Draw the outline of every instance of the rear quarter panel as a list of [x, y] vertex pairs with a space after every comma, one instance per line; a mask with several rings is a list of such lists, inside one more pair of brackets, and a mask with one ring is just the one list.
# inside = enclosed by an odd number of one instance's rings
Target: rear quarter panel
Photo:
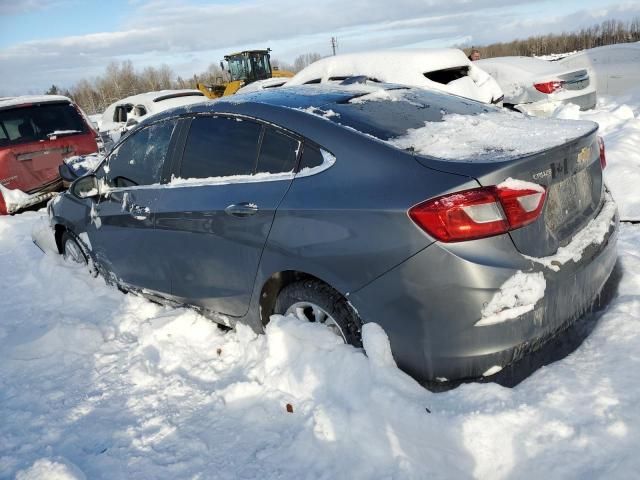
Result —
[[256, 283], [258, 290], [274, 272], [293, 270], [308, 273], [320, 278], [344, 294], [359, 288], [431, 244], [433, 240], [409, 219], [407, 212], [410, 207], [436, 195], [459, 189], [478, 187], [477, 182], [465, 176], [441, 172], [426, 168], [417, 162], [412, 156], [371, 138], [306, 114], [295, 112], [287, 122], [297, 131], [322, 146], [336, 157], [335, 165], [315, 175], [295, 178], [277, 211], [263, 255]]

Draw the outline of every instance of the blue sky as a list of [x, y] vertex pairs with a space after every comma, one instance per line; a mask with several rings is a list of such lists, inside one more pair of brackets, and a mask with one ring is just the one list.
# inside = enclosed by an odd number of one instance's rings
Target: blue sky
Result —
[[204, 71], [210, 63], [218, 63], [223, 54], [236, 49], [272, 47], [274, 57], [291, 63], [298, 54], [310, 52], [330, 54], [329, 38], [338, 36], [339, 52], [348, 53], [370, 49], [412, 47], [444, 47], [456, 44], [475, 45], [526, 37], [530, 35], [574, 30], [610, 18], [627, 20], [640, 15], [640, 2], [600, 0], [539, 1], [521, 0], [315, 0], [231, 0], [211, 2], [192, 0], [119, 0], [104, 2], [69, 0], [0, 0], [0, 69], [3, 73], [0, 94], [38, 93], [53, 83], [68, 87], [81, 79], [99, 75], [110, 60], [131, 59], [138, 68], [167, 62], [179, 75], [188, 76]]

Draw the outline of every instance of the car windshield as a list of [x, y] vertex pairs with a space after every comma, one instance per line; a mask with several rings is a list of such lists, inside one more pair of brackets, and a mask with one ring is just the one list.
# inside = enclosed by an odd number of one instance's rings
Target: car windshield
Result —
[[77, 110], [70, 103], [48, 103], [0, 111], [0, 146], [13, 145], [49, 139], [52, 134], [67, 135], [85, 132], [86, 127]]

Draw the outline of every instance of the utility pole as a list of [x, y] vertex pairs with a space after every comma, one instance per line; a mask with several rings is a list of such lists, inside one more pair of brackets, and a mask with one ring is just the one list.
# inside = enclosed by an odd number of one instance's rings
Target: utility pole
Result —
[[336, 49], [338, 45], [337, 38], [335, 37], [331, 37], [331, 45], [334, 57], [336, 54]]

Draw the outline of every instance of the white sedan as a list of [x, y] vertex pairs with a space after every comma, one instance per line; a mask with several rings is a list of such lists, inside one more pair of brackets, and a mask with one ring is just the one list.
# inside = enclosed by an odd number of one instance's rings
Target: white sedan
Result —
[[[291, 78], [284, 86], [311, 84], [338, 83], [352, 77], [366, 77], [369, 81], [401, 84], [450, 93], [485, 103], [500, 103], [502, 99], [502, 91], [494, 79], [480, 68], [469, 60], [460, 49], [404, 49], [367, 52], [326, 57], [310, 65]], [[281, 85], [265, 85], [261, 88], [273, 88]], [[242, 89], [238, 92], [250, 91]]]
[[497, 57], [473, 62], [494, 77], [504, 92], [504, 104], [526, 113], [539, 116], [548, 116], [557, 108], [564, 104], [571, 103], [579, 106], [581, 110], [593, 109], [596, 104], [596, 93], [595, 82], [591, 79], [589, 70], [585, 68], [568, 68], [557, 62], [552, 62], [530, 57]]
[[171, 108], [191, 104], [198, 103], [208, 100], [200, 90], [184, 89], [182, 90], [163, 90], [144, 93], [128, 97], [113, 103], [105, 110], [99, 123], [101, 137], [106, 147], [112, 142], [117, 141], [122, 133], [152, 115]]

